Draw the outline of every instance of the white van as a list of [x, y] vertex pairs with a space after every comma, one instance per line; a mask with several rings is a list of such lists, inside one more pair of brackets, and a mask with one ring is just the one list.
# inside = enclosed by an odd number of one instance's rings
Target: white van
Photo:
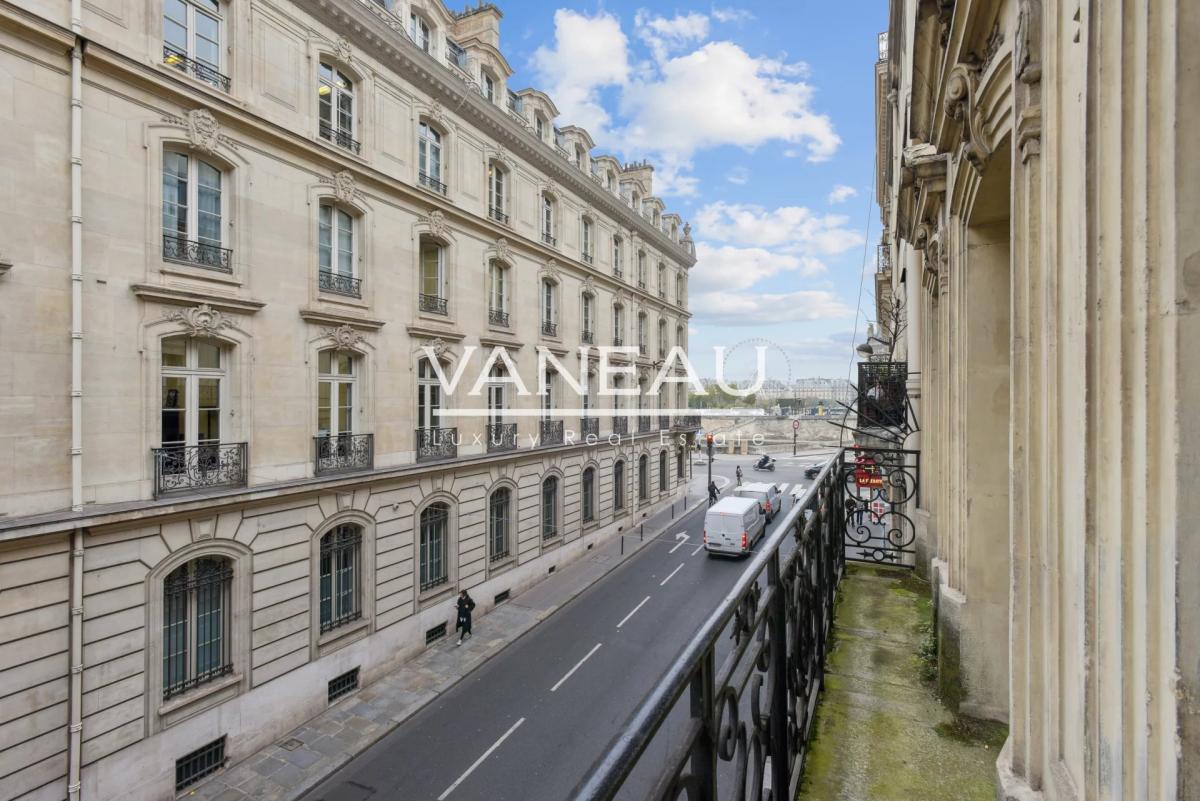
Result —
[[758, 501], [766, 516], [766, 523], [769, 524], [782, 509], [782, 497], [777, 485], [772, 483], [746, 483], [735, 489], [734, 496], [739, 497], [753, 498]]
[[765, 531], [765, 517], [758, 501], [753, 498], [725, 497], [707, 510], [704, 525], [704, 548], [710, 554], [722, 554], [743, 555], [749, 553]]

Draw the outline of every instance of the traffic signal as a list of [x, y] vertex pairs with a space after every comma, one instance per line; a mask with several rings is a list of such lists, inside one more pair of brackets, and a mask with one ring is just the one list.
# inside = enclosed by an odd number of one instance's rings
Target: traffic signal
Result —
[[712, 433], [706, 434], [707, 452], [708, 456], [711, 458], [713, 451], [714, 439]]

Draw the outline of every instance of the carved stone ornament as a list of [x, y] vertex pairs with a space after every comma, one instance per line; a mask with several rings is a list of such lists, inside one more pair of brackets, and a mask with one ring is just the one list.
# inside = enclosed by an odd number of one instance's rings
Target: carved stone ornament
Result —
[[215, 153], [220, 137], [219, 125], [213, 114], [206, 109], [195, 109], [188, 113], [187, 122], [189, 139], [193, 147], [201, 151], [209, 153]]
[[1024, 83], [1031, 85], [1041, 82], [1041, 51], [1042, 17], [1041, 0], [1020, 0], [1016, 38], [1014, 43], [1015, 53], [1015, 68], [1018, 78]]
[[364, 341], [363, 334], [346, 323], [336, 328], [322, 330], [322, 337], [330, 340], [338, 350], [351, 350]]
[[347, 170], [337, 172], [333, 177], [333, 184], [335, 197], [342, 202], [349, 202], [354, 199], [357, 192], [354, 175]]
[[352, 60], [352, 53], [351, 46], [347, 38], [340, 35], [334, 44], [334, 52], [337, 58], [343, 62], [349, 64]]
[[441, 103], [436, 100], [428, 107], [427, 115], [431, 118], [440, 123], [444, 124], [445, 120], [444, 113]]
[[560, 274], [556, 260], [550, 259], [545, 264], [541, 272], [543, 277], [548, 278], [556, 282], [560, 282]]
[[986, 43], [982, 61], [982, 66], [981, 71], [986, 72], [1002, 45], [1004, 40], [1004, 35], [997, 20], [992, 30]]
[[585, 279], [582, 285], [582, 292], [595, 296], [596, 292], [596, 288], [592, 276], [588, 275]]
[[684, 223], [683, 232], [683, 241], [691, 241], [691, 229], [690, 222]]
[[187, 329], [187, 334], [192, 337], [217, 335], [221, 331], [226, 328], [234, 327], [233, 321], [226, 315], [205, 303], [198, 306], [182, 309], [169, 309], [166, 313], [166, 319], [180, 324]]
[[448, 225], [446, 222], [444, 213], [441, 210], [435, 209], [430, 212], [428, 216], [421, 219], [429, 228], [431, 233], [440, 237], [446, 237], [448, 230]]
[[511, 250], [508, 241], [502, 237], [495, 242], [495, 253], [497, 258], [503, 261], [510, 261]]
[[991, 153], [991, 149], [984, 140], [983, 121], [978, 99], [979, 79], [981, 68], [976, 60], [957, 63], [950, 71], [946, 86], [946, 114], [962, 124], [962, 138], [965, 145], [965, 157], [977, 170], [982, 171]]
[[431, 341], [430, 341], [428, 346], [432, 351], [435, 357], [439, 360], [444, 359], [448, 351], [448, 345], [441, 337], [436, 337]]

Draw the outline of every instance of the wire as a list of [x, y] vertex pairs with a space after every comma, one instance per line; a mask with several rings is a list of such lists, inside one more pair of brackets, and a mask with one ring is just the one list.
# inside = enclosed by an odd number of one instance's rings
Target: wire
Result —
[[[867, 206], [867, 216], [864, 235], [864, 249], [860, 267], [860, 281], [856, 306], [855, 321], [850, 346], [850, 358], [847, 370], [847, 381], [851, 381], [856, 352], [857, 328], [861, 314], [861, 309], [865, 279], [865, 268], [869, 252], [870, 232], [872, 213], [875, 203], [876, 171], [872, 168], [872, 184]], [[843, 425], [839, 434], [839, 445], [841, 445], [845, 435], [845, 426]], [[842, 422], [844, 423], [849, 414], [848, 408]]]

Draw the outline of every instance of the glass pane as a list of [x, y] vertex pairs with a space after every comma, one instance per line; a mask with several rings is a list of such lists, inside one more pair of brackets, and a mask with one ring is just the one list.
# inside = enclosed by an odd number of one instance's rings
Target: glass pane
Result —
[[218, 21], [207, 14], [199, 12], [195, 14], [196, 31], [194, 59], [210, 65], [215, 68], [219, 68], [220, 62], [220, 26]]
[[353, 98], [351, 94], [341, 93], [338, 98], [338, 126], [340, 130], [348, 133], [353, 132]]
[[329, 624], [333, 620], [332, 603], [332, 559], [330, 553], [323, 553], [320, 558], [320, 622], [323, 626]]
[[347, 352], [337, 352], [336, 359], [337, 373], [341, 375], [353, 375], [353, 356]]
[[221, 242], [221, 172], [205, 162], [198, 162], [198, 237], [200, 241], [220, 246]]
[[163, 181], [163, 228], [165, 233], [186, 238], [187, 230], [188, 157], [184, 155], [167, 150], [164, 154]]
[[438, 245], [430, 243], [424, 243], [421, 248], [422, 274], [421, 292], [427, 295], [440, 296], [440, 273], [441, 249]]
[[353, 236], [352, 219], [348, 213], [338, 210], [338, 272], [344, 275], [353, 275]]
[[180, 337], [174, 337], [161, 340], [161, 366], [176, 367], [181, 367], [186, 365], [186, 340]]
[[323, 374], [330, 374], [331, 370], [331, 363], [333, 352], [327, 350], [320, 352], [318, 357], [319, 363], [319, 372]]
[[203, 443], [210, 442], [215, 443], [220, 441], [220, 413], [219, 409], [213, 409], [198, 412], [198, 420], [197, 443]]
[[221, 353], [220, 347], [215, 343], [198, 340], [196, 344], [197, 360], [198, 368], [219, 369], [221, 365], [220, 361]]
[[323, 204], [320, 208], [319, 239], [319, 265], [322, 270], [330, 271], [332, 263], [332, 207]]
[[220, 404], [220, 378], [200, 378], [198, 381], [198, 407], [201, 409], [218, 409]]
[[163, 33], [164, 43], [181, 53], [187, 54], [187, 10], [182, 0], [164, 0]]

